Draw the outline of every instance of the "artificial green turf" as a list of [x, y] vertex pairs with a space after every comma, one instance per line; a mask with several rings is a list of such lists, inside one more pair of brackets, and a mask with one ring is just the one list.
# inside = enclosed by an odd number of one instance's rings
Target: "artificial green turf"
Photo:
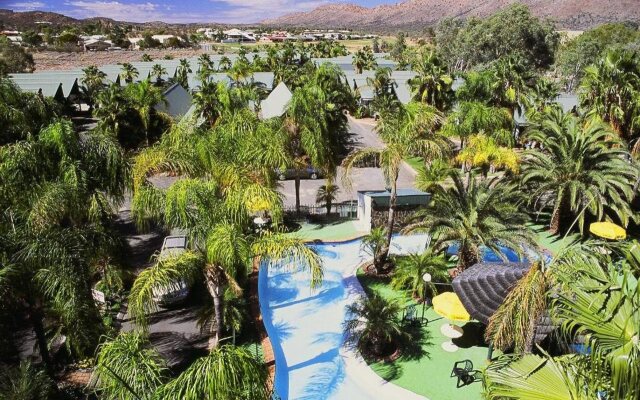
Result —
[[580, 239], [580, 233], [575, 233], [565, 236], [553, 235], [548, 232], [548, 226], [534, 223], [531, 223], [527, 225], [536, 233], [538, 240], [538, 244], [544, 248], [549, 250], [554, 255], [556, 254], [568, 246], [574, 243]]
[[334, 241], [348, 240], [363, 236], [368, 233], [359, 230], [356, 221], [348, 220], [325, 224], [315, 224], [305, 223], [301, 224], [301, 228], [292, 234], [296, 236], [309, 241], [313, 240]]
[[[370, 363], [371, 368], [381, 377], [397, 385], [428, 398], [434, 400], [482, 399], [482, 385], [480, 381], [461, 388], [456, 388], [457, 379], [450, 376], [454, 362], [468, 359], [472, 361], [476, 369], [481, 369], [486, 366], [488, 350], [485, 345], [462, 345], [458, 351], [450, 353], [443, 350], [441, 344], [450, 340], [441, 334], [440, 329], [442, 325], [450, 322], [438, 316], [432, 309], [427, 309], [425, 316], [430, 322], [421, 326], [422, 337], [421, 342], [421, 353], [404, 356], [392, 363]], [[385, 297], [399, 299], [407, 304], [417, 304], [412, 300], [408, 299], [402, 292], [394, 290], [384, 281], [368, 277], [358, 270], [358, 278], [366, 291], [375, 291]], [[469, 322], [461, 325], [466, 333], [464, 337], [473, 337], [481, 340], [482, 335], [480, 331], [475, 334], [469, 334], [479, 329], [479, 322]], [[422, 315], [422, 307], [417, 305], [418, 317]]]

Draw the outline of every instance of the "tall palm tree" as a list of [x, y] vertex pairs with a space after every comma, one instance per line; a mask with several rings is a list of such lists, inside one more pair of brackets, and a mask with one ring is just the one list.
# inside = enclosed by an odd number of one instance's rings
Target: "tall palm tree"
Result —
[[120, 124], [124, 114], [126, 111], [126, 100], [122, 88], [116, 84], [112, 84], [107, 88], [99, 93], [96, 99], [96, 103], [97, 107], [94, 111], [94, 116], [99, 119], [98, 125], [102, 130], [104, 132], [108, 132], [117, 137], [120, 131]]
[[83, 87], [84, 93], [86, 97], [89, 104], [89, 112], [93, 109], [94, 104], [96, 95], [105, 87], [104, 81], [107, 75], [102, 71], [98, 69], [95, 65], [92, 65], [83, 69], [84, 76], [81, 80]]
[[491, 87], [494, 96], [493, 101], [495, 105], [509, 109], [512, 116], [517, 111], [521, 111], [529, 89], [529, 84], [532, 78], [529, 68], [520, 57], [514, 56], [508, 56], [497, 60], [491, 69], [493, 76], [493, 83]]
[[124, 63], [123, 65], [122, 63], [122, 69], [120, 75], [123, 80], [127, 83], [132, 83], [134, 79], [138, 77], [139, 76], [139, 72], [138, 71], [132, 64], [128, 63]]
[[214, 125], [218, 119], [224, 112], [224, 106], [221, 97], [226, 91], [222, 83], [217, 83], [210, 81], [205, 81], [200, 85], [200, 89], [193, 94], [193, 102], [199, 115], [203, 117], [211, 127]]
[[187, 59], [180, 59], [180, 63], [176, 71], [176, 81], [187, 90], [189, 88], [188, 81], [188, 74], [192, 72], [191, 65]]
[[370, 148], [358, 149], [349, 154], [343, 161], [344, 172], [343, 177], [348, 185], [351, 171], [354, 167], [363, 161], [375, 158], [383, 172], [390, 195], [390, 201], [386, 229], [387, 240], [385, 245], [378, 254], [374, 255], [374, 263], [376, 270], [381, 271], [384, 267], [387, 261], [393, 231], [395, 223], [395, 214], [397, 199], [397, 183], [401, 166], [405, 159], [415, 156], [422, 156], [426, 162], [442, 158], [449, 153], [451, 145], [448, 139], [436, 130], [442, 120], [441, 114], [433, 107], [419, 103], [410, 103], [402, 112], [396, 115], [390, 115], [380, 123], [378, 130], [385, 144], [383, 148]]
[[[271, 265], [279, 267], [275, 260], [288, 259], [295, 265], [310, 271], [314, 285], [320, 282], [322, 275], [320, 260], [314, 251], [297, 238], [269, 232], [255, 233], [251, 226], [254, 213], [268, 211], [277, 225], [282, 220], [282, 205], [280, 197], [270, 179], [273, 171], [257, 162], [248, 150], [255, 150], [255, 146], [244, 149], [244, 143], [253, 135], [265, 137], [265, 131], [254, 125], [243, 126], [249, 116], [241, 114], [215, 126], [205, 134], [200, 134], [188, 121], [182, 122], [164, 136], [160, 143], [142, 152], [136, 159], [133, 187], [133, 212], [139, 222], [151, 219], [169, 228], [179, 228], [188, 231], [193, 242], [193, 251], [187, 252], [178, 258], [161, 259], [151, 268], [142, 272], [135, 281], [130, 294], [130, 309], [140, 325], [144, 328], [147, 314], [156, 308], [152, 290], [178, 278], [187, 281], [203, 280], [211, 298], [215, 316], [210, 347], [216, 347], [224, 326], [224, 292], [227, 287], [239, 294], [241, 290], [241, 283], [255, 263], [274, 261]], [[159, 172], [170, 172], [183, 177], [165, 191], [155, 188], [147, 178]]]
[[552, 108], [543, 117], [542, 122], [527, 133], [527, 138], [541, 144], [544, 150], [526, 151], [522, 165], [522, 181], [531, 198], [531, 203], [538, 209], [551, 209], [550, 231], [554, 233], [567, 230], [574, 220], [578, 218], [580, 230], [584, 232], [584, 225], [588, 216], [599, 220], [605, 216], [613, 218], [626, 225], [633, 214], [629, 204], [634, 196], [634, 185], [638, 177], [638, 169], [628, 161], [630, 157], [621, 140], [609, 129], [598, 121], [588, 120], [584, 121], [573, 115], [565, 114], [558, 108]]
[[59, 121], [42, 130], [37, 137], [5, 146], [0, 150], [0, 204], [4, 212], [0, 218], [0, 234], [3, 238], [0, 248], [0, 259], [4, 261], [0, 275], [0, 290], [6, 299], [18, 299], [36, 334], [36, 343], [45, 365], [51, 367], [46, 329], [48, 324], [66, 337], [73, 356], [85, 356], [92, 351], [101, 332], [100, 318], [91, 293], [92, 267], [115, 249], [113, 234], [109, 229], [113, 207], [123, 200], [129, 168], [122, 150], [114, 138], [96, 132], [81, 135], [75, 131], [70, 121]]
[[637, 53], [619, 50], [609, 52], [595, 64], [585, 68], [585, 75], [581, 83], [579, 90], [582, 105], [590, 114], [599, 116], [606, 122], [610, 124], [615, 132], [623, 139], [635, 145], [640, 134], [640, 109], [637, 105], [640, 98], [640, 64], [637, 60]]
[[356, 346], [363, 356], [381, 356], [390, 351], [390, 347], [397, 343], [406, 334], [398, 317], [402, 308], [397, 300], [388, 300], [374, 292], [367, 296], [363, 296], [354, 303], [347, 306], [347, 318], [344, 323], [344, 330], [348, 343]]
[[145, 142], [148, 147], [149, 144], [149, 136], [151, 125], [152, 114], [155, 106], [164, 102], [166, 105], [166, 100], [160, 89], [155, 86], [148, 79], [138, 83], [130, 85], [126, 88], [126, 94], [139, 116], [142, 123], [145, 135]]
[[218, 65], [218, 70], [224, 72], [228, 71], [232, 66], [232, 63], [228, 56], [224, 56], [220, 58]]
[[457, 109], [448, 115], [447, 120], [443, 128], [444, 132], [451, 136], [459, 137], [461, 144], [461, 148], [465, 148], [469, 137], [482, 133], [488, 135], [496, 140], [501, 145], [512, 146], [514, 141], [513, 134], [513, 116], [508, 109], [500, 107], [495, 107], [479, 101], [463, 101], [458, 104]]
[[163, 80], [163, 76], [167, 74], [167, 71], [165, 67], [160, 64], [154, 64], [151, 71], [151, 76], [154, 76], [156, 79], [156, 84], [160, 84]]
[[424, 51], [419, 54], [416, 61], [412, 65], [412, 69], [417, 75], [408, 81], [412, 91], [414, 100], [429, 104], [441, 111], [447, 111], [453, 103], [454, 93], [452, 89], [453, 79], [448, 73], [446, 65], [440, 60], [434, 51]]
[[448, 263], [444, 254], [435, 254], [431, 248], [421, 253], [414, 253], [404, 257], [400, 258], [391, 280], [391, 287], [397, 290], [405, 290], [409, 292], [411, 296], [422, 300], [426, 293], [427, 286], [432, 295], [436, 293], [436, 287], [432, 282], [426, 283], [422, 278], [425, 273], [430, 273], [434, 282], [446, 282], [448, 278]]
[[336, 199], [337, 195], [340, 191], [339, 187], [329, 178], [325, 184], [318, 188], [316, 195], [316, 203], [321, 203], [325, 205], [327, 217], [331, 214], [331, 210], [333, 203]]
[[458, 246], [457, 254], [458, 258], [457, 268], [459, 272], [481, 261], [482, 245], [499, 255], [503, 254], [504, 246], [522, 255], [526, 249], [537, 249], [533, 234], [525, 225], [528, 219], [523, 209], [524, 198], [521, 193], [493, 179], [480, 181], [472, 175], [465, 186], [459, 172], [453, 171], [450, 177], [453, 182], [453, 186], [435, 194], [432, 207], [415, 215], [414, 222], [405, 228], [405, 232], [427, 232], [433, 237], [432, 245], [435, 250], [445, 250], [451, 246]]
[[365, 70], [372, 70], [376, 68], [377, 64], [374, 54], [369, 46], [366, 46], [356, 52], [353, 57], [352, 63], [354, 67], [356, 74], [361, 74]]

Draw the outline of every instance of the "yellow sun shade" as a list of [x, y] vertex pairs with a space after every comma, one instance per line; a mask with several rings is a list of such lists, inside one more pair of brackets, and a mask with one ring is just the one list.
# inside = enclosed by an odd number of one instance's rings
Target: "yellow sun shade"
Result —
[[626, 233], [625, 229], [613, 223], [609, 222], [597, 222], [590, 225], [589, 231], [593, 234], [599, 237], [607, 239], [616, 240], [622, 240], [626, 238]]
[[469, 314], [456, 294], [452, 292], [446, 292], [432, 298], [433, 308], [436, 313], [447, 319], [454, 321], [459, 321], [463, 322], [471, 319]]

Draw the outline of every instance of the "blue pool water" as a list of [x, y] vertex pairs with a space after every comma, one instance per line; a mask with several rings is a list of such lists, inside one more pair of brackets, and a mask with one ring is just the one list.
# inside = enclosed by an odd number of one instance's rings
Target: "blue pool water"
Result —
[[[313, 245], [324, 262], [324, 279], [321, 287], [311, 290], [308, 272], [290, 272], [290, 268], [263, 267], [259, 279], [259, 294], [261, 311], [274, 351], [276, 366], [275, 389], [282, 400], [310, 400], [333, 399], [364, 400], [375, 398], [364, 382], [359, 382], [345, 373], [345, 365], [340, 353], [343, 342], [342, 324], [345, 318], [345, 307], [359, 296], [357, 278], [350, 272], [368, 257], [360, 251], [360, 240], [336, 244]], [[394, 252], [418, 252], [422, 250], [426, 241], [426, 236], [394, 237]]]
[[[513, 249], [507, 247], [501, 246], [500, 249], [509, 262], [526, 262], [530, 259], [535, 260], [540, 257], [532, 251], [525, 251], [526, 256], [521, 258]], [[502, 258], [492, 250], [486, 247], [481, 247], [482, 255], [483, 262], [505, 262]], [[457, 254], [459, 247], [458, 243], [448, 247], [447, 254], [452, 256]], [[543, 254], [544, 262], [549, 262], [552, 258], [547, 254]]]

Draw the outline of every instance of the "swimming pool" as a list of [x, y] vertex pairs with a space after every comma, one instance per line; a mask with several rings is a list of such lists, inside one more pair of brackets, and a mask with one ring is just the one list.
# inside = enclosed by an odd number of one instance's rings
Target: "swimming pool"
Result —
[[[310, 289], [309, 274], [304, 272], [290, 272], [276, 268], [262, 268], [259, 279], [259, 297], [263, 319], [273, 347], [276, 365], [275, 391], [282, 400], [310, 400], [333, 399], [364, 400], [388, 398], [371, 386], [367, 380], [353, 374], [347, 374], [347, 367], [341, 353], [343, 338], [342, 324], [345, 318], [345, 306], [353, 302], [358, 296], [360, 287], [353, 269], [369, 257], [360, 250], [360, 240], [342, 243], [314, 245], [324, 262], [324, 278], [322, 286], [314, 290]], [[392, 253], [418, 252], [424, 249], [426, 235], [393, 237]]]
[[[527, 262], [530, 260], [538, 260], [540, 256], [531, 250], [525, 251], [525, 256], [521, 258], [513, 249], [503, 246], [499, 247], [509, 262]], [[483, 262], [505, 262], [497, 253], [490, 249], [483, 246], [481, 249]], [[458, 243], [447, 247], [447, 254], [451, 256], [457, 255], [459, 247]], [[543, 257], [546, 263], [551, 262], [551, 257], [548, 253], [543, 253]]]

